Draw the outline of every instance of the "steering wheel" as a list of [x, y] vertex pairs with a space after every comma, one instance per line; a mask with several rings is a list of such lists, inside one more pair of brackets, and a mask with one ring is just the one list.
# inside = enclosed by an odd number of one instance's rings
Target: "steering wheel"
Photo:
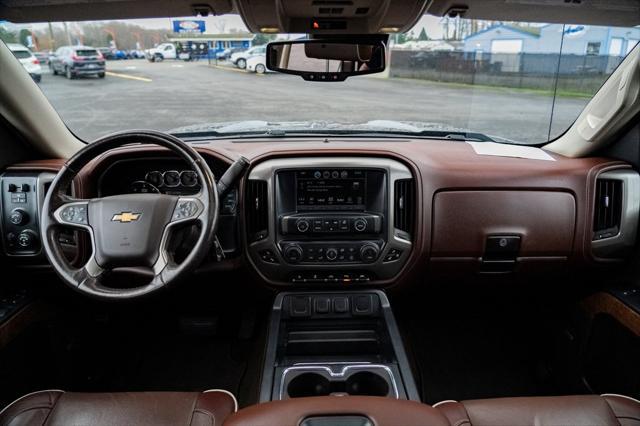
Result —
[[[191, 147], [176, 137], [160, 132], [143, 130], [118, 133], [103, 138], [89, 144], [69, 159], [54, 179], [44, 201], [40, 227], [44, 251], [57, 274], [69, 285], [77, 291], [99, 298], [110, 299], [128, 299], [152, 293], [182, 278], [199, 265], [213, 244], [218, 222], [218, 193], [213, 174], [204, 159]], [[78, 199], [68, 196], [68, 190], [78, 172], [93, 159], [110, 150], [124, 145], [141, 143], [154, 144], [167, 148], [182, 159], [197, 173], [202, 188], [196, 195], [184, 196], [160, 194], [128, 194], [89, 199]], [[90, 234], [92, 254], [84, 266], [75, 269], [66, 259], [59, 244], [59, 231], [65, 227], [84, 229]], [[117, 288], [106, 285], [105, 278], [108, 272], [120, 267], [146, 267], [152, 271], [153, 277], [148, 284], [132, 288]], [[190, 252], [180, 264], [175, 263], [169, 248], [172, 232], [177, 225], [198, 224], [200, 229], [198, 237]]]

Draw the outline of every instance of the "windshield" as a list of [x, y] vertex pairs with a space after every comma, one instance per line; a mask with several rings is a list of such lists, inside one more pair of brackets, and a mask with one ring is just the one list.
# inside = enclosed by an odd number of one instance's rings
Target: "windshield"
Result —
[[89, 47], [75, 50], [78, 57], [97, 55], [96, 46], [110, 47], [99, 60], [71, 62], [63, 55], [49, 57], [39, 86], [71, 130], [88, 142], [111, 132], [133, 128], [147, 128], [173, 132], [185, 138], [265, 135], [336, 134], [393, 136], [447, 137], [451, 139], [493, 140], [524, 144], [541, 144], [558, 137], [573, 123], [583, 108], [640, 39], [640, 28], [487, 21], [425, 16], [407, 33], [390, 35], [387, 48], [387, 69], [383, 73], [352, 77], [343, 82], [323, 83], [305, 81], [298, 76], [272, 73], [265, 67], [264, 46], [271, 40], [302, 38], [303, 34], [287, 35], [249, 34], [238, 16], [228, 15], [218, 17], [23, 24], [0, 23], [0, 35], [5, 42], [20, 43], [34, 51], [48, 53], [71, 46]]

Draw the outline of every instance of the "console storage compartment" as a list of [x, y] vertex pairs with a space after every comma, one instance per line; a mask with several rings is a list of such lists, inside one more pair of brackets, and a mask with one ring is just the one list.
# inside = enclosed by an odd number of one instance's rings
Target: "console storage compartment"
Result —
[[301, 292], [280, 294], [276, 300], [270, 325], [270, 333], [264, 369], [260, 401], [280, 400], [305, 397], [337, 395], [372, 396], [420, 400], [417, 392], [392, 313], [385, 295], [379, 291], [355, 291], [351, 292]]

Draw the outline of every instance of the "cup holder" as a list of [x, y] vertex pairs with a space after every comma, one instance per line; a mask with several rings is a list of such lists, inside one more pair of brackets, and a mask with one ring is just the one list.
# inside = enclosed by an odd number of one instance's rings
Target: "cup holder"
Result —
[[389, 392], [389, 384], [383, 377], [375, 373], [368, 371], [362, 371], [353, 374], [345, 381], [345, 392], [350, 395], [375, 396], [387, 396]]
[[363, 396], [399, 397], [391, 391], [391, 384], [392, 378], [385, 370], [377, 371], [365, 370], [347, 371], [340, 375], [333, 375], [328, 371], [319, 369], [314, 371], [296, 372], [292, 374], [284, 374], [282, 390], [287, 392], [281, 394], [281, 398], [293, 398], [319, 396], [325, 396], [333, 394], [343, 394]]
[[331, 384], [329, 380], [320, 374], [308, 372], [297, 376], [290, 381], [287, 387], [289, 397], [294, 398], [300, 397], [323, 396], [329, 395], [331, 392]]

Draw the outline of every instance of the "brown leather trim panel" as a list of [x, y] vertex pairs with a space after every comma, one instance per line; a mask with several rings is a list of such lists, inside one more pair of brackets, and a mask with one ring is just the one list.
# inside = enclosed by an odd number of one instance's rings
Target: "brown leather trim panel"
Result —
[[571, 194], [564, 192], [538, 191], [511, 191], [452, 191], [440, 192], [435, 195], [433, 205], [433, 240], [431, 252], [432, 257], [450, 256], [455, 257], [481, 257], [484, 251], [487, 235], [504, 234], [517, 235], [521, 237], [520, 256], [568, 256], [572, 250], [574, 236], [576, 211], [575, 200]]
[[7, 170], [12, 171], [48, 171], [56, 173], [60, 170], [65, 163], [67, 159], [49, 159], [45, 160], [36, 160], [30, 161], [14, 164], [8, 167]]

